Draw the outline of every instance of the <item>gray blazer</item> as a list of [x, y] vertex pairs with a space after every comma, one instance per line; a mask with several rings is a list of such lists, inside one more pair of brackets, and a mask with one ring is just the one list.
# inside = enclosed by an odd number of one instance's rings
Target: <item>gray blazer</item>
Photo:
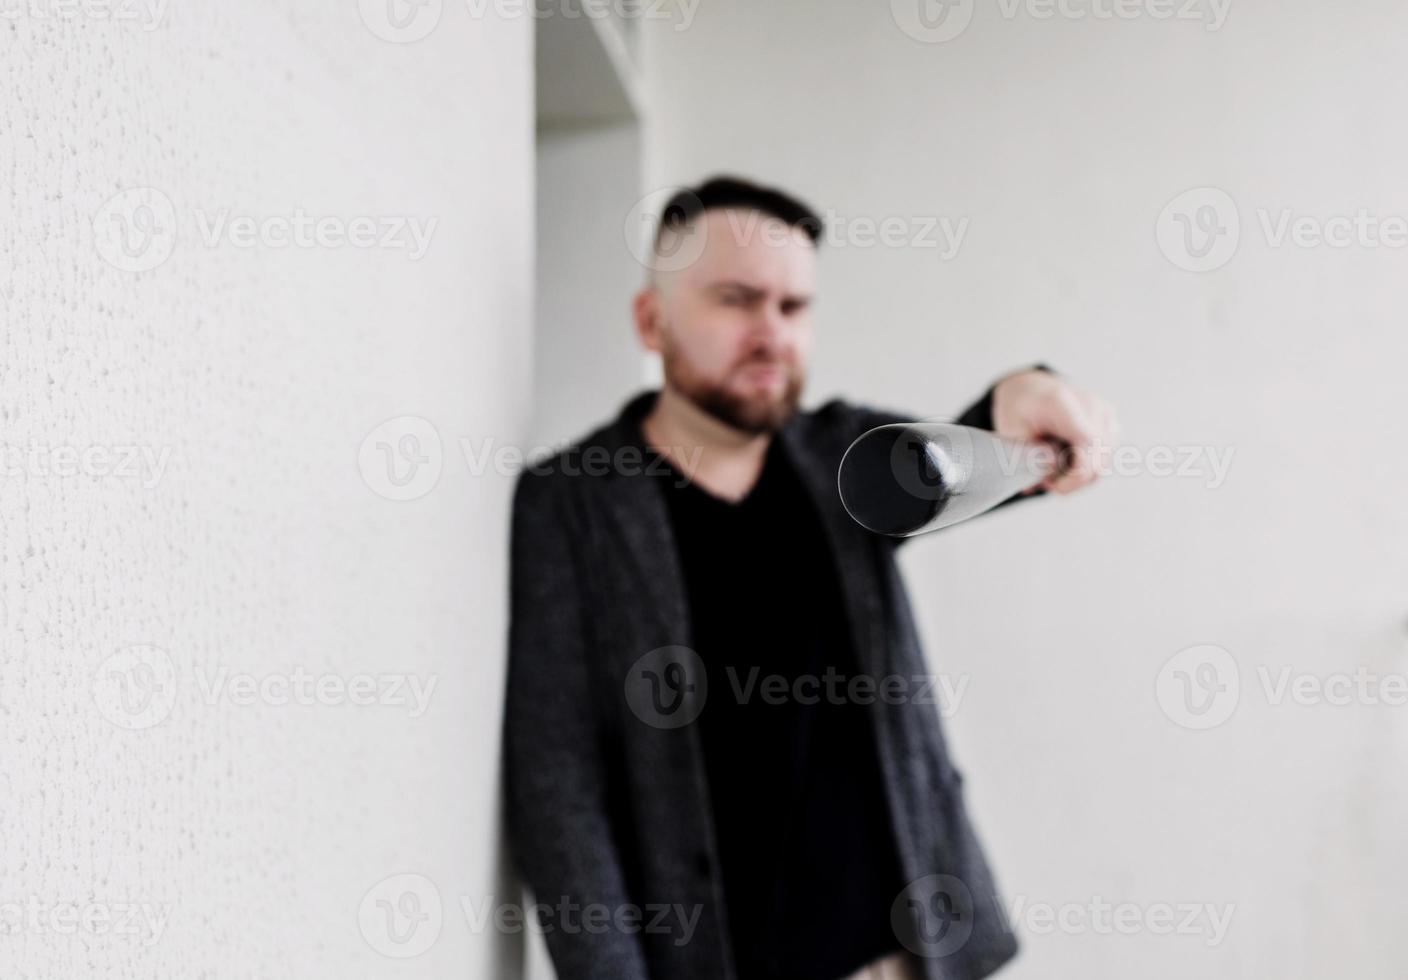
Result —
[[[503, 741], [509, 844], [528, 887], [560, 980], [735, 980], [704, 763], [696, 725], [671, 723], [642, 709], [645, 677], [692, 642], [688, 609], [661, 481], [638, 427], [658, 393], [648, 390], [629, 401], [616, 420], [521, 475], [515, 490], [512, 521], [510, 646]], [[986, 977], [1015, 955], [1017, 943], [997, 897], [992, 875], [965, 812], [962, 778], [950, 759], [933, 701], [892, 704], [876, 699], [872, 711], [884, 784], [907, 891], [896, 898], [893, 922], [906, 945], [922, 954], [926, 980]], [[814, 498], [835, 554], [861, 674], [910, 678], [929, 674], [894, 554], [900, 540], [874, 535], [853, 522], [840, 503], [835, 483], [840, 459], [853, 438], [876, 425], [911, 418], [832, 401], [813, 412], [798, 412], [777, 435]], [[958, 421], [991, 429], [991, 390]], [[707, 693], [683, 684], [686, 719]]]

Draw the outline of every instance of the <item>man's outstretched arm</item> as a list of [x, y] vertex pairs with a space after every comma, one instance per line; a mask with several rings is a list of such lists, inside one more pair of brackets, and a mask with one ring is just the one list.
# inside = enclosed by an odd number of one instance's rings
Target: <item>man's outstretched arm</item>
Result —
[[[616, 911], [630, 904], [606, 804], [607, 766], [600, 715], [584, 633], [583, 601], [568, 530], [549, 479], [524, 472], [515, 490], [512, 521], [509, 656], [503, 742], [508, 834], [516, 865], [540, 906], [582, 908], [594, 903]], [[559, 980], [649, 980], [640, 937], [628, 931], [571, 929], [557, 922], [545, 931], [549, 951]]]

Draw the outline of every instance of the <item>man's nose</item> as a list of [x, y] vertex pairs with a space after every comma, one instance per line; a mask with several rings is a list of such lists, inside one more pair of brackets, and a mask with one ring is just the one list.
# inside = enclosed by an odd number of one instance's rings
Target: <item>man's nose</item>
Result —
[[785, 341], [788, 330], [788, 323], [778, 304], [763, 304], [753, 319], [753, 336], [760, 346], [764, 344], [770, 348], [779, 348]]

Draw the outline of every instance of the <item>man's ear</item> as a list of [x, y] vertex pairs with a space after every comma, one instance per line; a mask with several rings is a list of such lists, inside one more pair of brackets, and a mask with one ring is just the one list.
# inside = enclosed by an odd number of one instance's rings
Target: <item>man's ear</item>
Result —
[[659, 290], [654, 285], [647, 285], [638, 291], [633, 298], [632, 307], [633, 317], [637, 334], [643, 346], [649, 351], [658, 352], [662, 350], [660, 296]]

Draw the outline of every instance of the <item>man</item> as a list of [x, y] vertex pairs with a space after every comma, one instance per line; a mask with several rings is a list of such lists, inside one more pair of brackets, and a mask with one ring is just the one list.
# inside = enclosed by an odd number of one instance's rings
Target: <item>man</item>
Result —
[[[899, 541], [869, 533], [847, 517], [836, 493], [837, 465], [852, 439], [876, 425], [904, 418], [833, 401], [814, 412], [797, 411], [809, 357], [819, 217], [785, 193], [718, 178], [671, 199], [656, 234], [651, 279], [633, 300], [635, 326], [643, 345], [663, 357], [665, 386], [632, 398], [616, 420], [519, 478], [513, 514], [510, 655], [504, 742], [510, 843], [535, 900], [560, 980], [842, 980], [849, 977], [974, 978], [990, 974], [1015, 954], [1016, 944], [963, 806], [961, 777], [948, 758], [932, 699], [877, 696], [880, 680], [928, 675], [894, 556]], [[1095, 479], [1090, 450], [1114, 436], [1109, 406], [1039, 367], [1001, 379], [958, 420], [1019, 440], [1056, 439], [1072, 448], [1066, 466], [1040, 488], [1070, 493]]]

